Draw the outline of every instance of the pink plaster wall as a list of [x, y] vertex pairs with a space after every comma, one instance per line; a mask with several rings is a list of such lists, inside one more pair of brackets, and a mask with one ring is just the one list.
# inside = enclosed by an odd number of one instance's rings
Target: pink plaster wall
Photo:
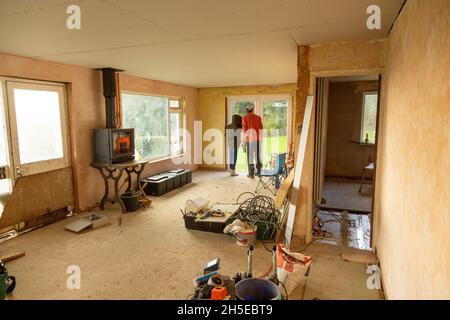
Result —
[[[79, 209], [84, 209], [94, 205], [100, 201], [103, 188], [103, 181], [97, 171], [90, 166], [92, 158], [92, 148], [91, 141], [93, 128], [105, 126], [105, 120], [104, 101], [102, 93], [101, 73], [87, 68], [56, 63], [0, 53], [0, 76], [67, 83], [67, 95], [73, 179], [75, 203]], [[196, 117], [196, 111], [198, 100], [198, 89], [194, 88], [124, 75], [120, 76], [122, 89], [127, 90], [161, 95], [180, 96], [185, 98], [186, 104], [185, 108], [186, 120], [188, 130], [193, 129], [193, 122]], [[145, 173], [149, 174], [161, 171], [174, 167], [170, 159], [150, 165]], [[15, 219], [7, 219], [4, 214], [2, 221], [10, 221], [9, 225], [20, 222]], [[47, 192], [58, 194], [58, 185], [53, 185], [54, 189]], [[70, 172], [66, 175], [67, 183], [72, 183]], [[190, 165], [186, 168], [195, 170], [198, 166]], [[10, 217], [19, 216], [13, 212], [9, 212]], [[51, 211], [61, 208], [47, 208]], [[0, 227], [4, 226], [4, 222], [0, 222]], [[26, 218], [26, 214], [20, 216]]]

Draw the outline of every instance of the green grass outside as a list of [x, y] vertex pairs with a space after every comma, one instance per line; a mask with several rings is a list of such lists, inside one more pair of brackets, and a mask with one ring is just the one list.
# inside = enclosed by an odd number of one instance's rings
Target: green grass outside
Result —
[[[276, 136], [274, 137], [265, 137], [263, 141], [263, 148], [262, 152], [263, 154], [263, 167], [270, 161], [272, 153], [283, 153], [288, 151], [287, 136]], [[236, 169], [237, 172], [248, 172], [247, 159], [247, 153], [243, 152], [242, 148], [239, 148]]]

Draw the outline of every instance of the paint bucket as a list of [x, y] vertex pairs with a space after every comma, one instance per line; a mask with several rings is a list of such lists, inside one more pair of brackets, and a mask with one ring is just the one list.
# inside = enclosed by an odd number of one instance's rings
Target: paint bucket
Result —
[[265, 279], [255, 278], [250, 278], [239, 281], [236, 285], [236, 298], [239, 300], [281, 300], [281, 293], [277, 285], [270, 281]]
[[247, 229], [239, 231], [238, 231], [235, 236], [236, 238], [236, 242], [238, 245], [247, 247], [248, 246], [253, 245], [254, 241], [255, 241], [256, 233], [257, 232], [252, 229]]
[[138, 210], [139, 208], [139, 199], [140, 193], [135, 191], [126, 191], [128, 192], [124, 192], [121, 196], [121, 199], [125, 205], [127, 213], [128, 212], [133, 212]]

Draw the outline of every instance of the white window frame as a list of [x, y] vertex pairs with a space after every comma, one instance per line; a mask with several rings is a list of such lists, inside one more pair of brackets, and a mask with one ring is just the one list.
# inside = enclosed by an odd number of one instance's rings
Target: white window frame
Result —
[[[364, 125], [365, 111], [365, 103], [366, 95], [377, 95], [377, 102], [378, 104], [378, 99], [380, 99], [378, 91], [365, 91], [364, 90], [363, 95], [361, 110], [361, 118], [360, 137], [360, 143], [366, 144], [365, 143]], [[369, 144], [374, 144], [376, 143], [377, 133], [376, 131], [375, 133], [374, 142], [369, 142]], [[377, 114], [378, 112], [378, 107], [377, 109]]]
[[[169, 119], [168, 124], [169, 122], [169, 152], [171, 157], [183, 156], [185, 148], [184, 143], [184, 129], [183, 108], [183, 100], [179, 97], [176, 98], [172, 97], [168, 99], [168, 111], [169, 109], [168, 115]], [[179, 129], [181, 133], [181, 135], [179, 138], [179, 144], [181, 149], [180, 149], [178, 153], [174, 154], [171, 153], [171, 143], [172, 139], [171, 134], [171, 124], [170, 117], [173, 113], [175, 114], [179, 114], [179, 121], [180, 125]], [[179, 103], [179, 107], [177, 108], [170, 107], [170, 101], [173, 100], [177, 100]]]
[[[68, 119], [65, 84], [59, 83], [36, 81], [22, 79], [0, 78], [4, 91], [4, 100], [7, 112], [6, 117], [7, 126], [9, 129], [8, 136], [10, 141], [8, 145], [10, 154], [10, 161], [11, 167], [10, 169], [11, 177], [14, 177], [13, 181], [21, 176], [27, 176], [50, 171], [71, 167], [69, 138]], [[61, 135], [63, 147], [63, 157], [61, 158], [47, 160], [24, 164], [21, 164], [20, 159], [19, 145], [14, 98], [13, 93], [15, 89], [53, 91], [57, 92], [59, 97], [60, 116], [61, 124]]]
[[[168, 126], [168, 154], [163, 156], [152, 158], [146, 159], [142, 159], [151, 163], [173, 158], [180, 157], [184, 156], [184, 150], [186, 149], [184, 145], [185, 138], [184, 129], [183, 131], [185, 121], [184, 117], [184, 113], [183, 98], [178, 96], [170, 96], [145, 92], [140, 92], [124, 90], [121, 90], [120, 94], [121, 104], [122, 111], [121, 109], [122, 118], [121, 122], [123, 122], [123, 112], [124, 114], [123, 105], [123, 94], [142, 96], [148, 96], [153, 97], [166, 98], [168, 102], [167, 106], [168, 110], [167, 114], [168, 118], [167, 120]], [[171, 141], [170, 114], [173, 113], [180, 113], [180, 129], [182, 133], [181, 139], [180, 143], [181, 147], [180, 153], [176, 154], [171, 154]], [[169, 100], [179, 100], [179, 108], [171, 108]], [[124, 123], [121, 123], [122, 128]]]

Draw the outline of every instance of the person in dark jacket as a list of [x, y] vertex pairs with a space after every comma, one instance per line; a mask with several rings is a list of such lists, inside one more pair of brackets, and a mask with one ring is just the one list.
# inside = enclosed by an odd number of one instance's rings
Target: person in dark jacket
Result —
[[231, 176], [238, 176], [235, 170], [236, 166], [238, 151], [239, 147], [241, 143], [242, 125], [242, 117], [235, 113], [232, 117], [232, 122], [226, 126], [226, 138], [227, 160], [227, 167], [229, 171]]

